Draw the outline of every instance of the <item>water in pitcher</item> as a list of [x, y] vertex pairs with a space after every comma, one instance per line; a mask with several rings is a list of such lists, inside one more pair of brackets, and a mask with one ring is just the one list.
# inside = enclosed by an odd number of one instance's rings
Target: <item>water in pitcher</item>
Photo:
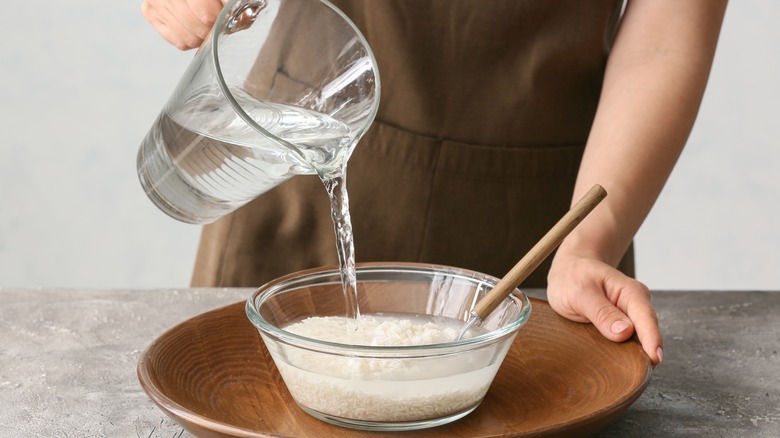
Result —
[[[261, 134], [240, 117], [219, 93], [204, 90], [194, 94], [194, 100], [183, 106], [185, 112], [161, 115], [143, 143], [139, 155], [140, 164], [148, 169], [142, 184], [154, 202], [173, 216], [188, 222], [207, 222], [237, 208], [294, 175], [318, 174], [324, 183], [331, 205], [346, 305], [346, 315], [354, 320], [356, 329], [358, 315], [354, 249], [346, 186], [346, 163], [353, 147], [350, 126], [327, 115], [290, 105], [259, 101], [238, 90], [232, 90], [233, 95], [248, 115], [267, 131], [296, 147], [299, 152]], [[165, 201], [166, 197], [178, 199], [179, 208], [174, 209]]]
[[171, 215], [189, 222], [207, 222], [223, 215], [296, 174], [333, 173], [342, 167], [351, 151], [349, 126], [326, 115], [294, 106], [258, 101], [236, 91], [235, 96], [251, 117], [272, 134], [296, 146], [299, 153], [259, 133], [245, 122], [219, 94], [206, 91], [195, 94], [194, 101], [182, 106], [186, 112], [161, 115], [143, 143], [139, 156], [140, 164], [147, 168], [146, 179], [142, 184], [155, 202], [171, 214], [165, 198], [187, 200]]

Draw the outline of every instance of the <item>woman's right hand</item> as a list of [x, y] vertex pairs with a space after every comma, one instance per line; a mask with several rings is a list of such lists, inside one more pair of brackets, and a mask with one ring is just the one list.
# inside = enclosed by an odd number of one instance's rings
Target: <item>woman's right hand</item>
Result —
[[143, 0], [141, 8], [144, 17], [158, 32], [163, 38], [180, 50], [187, 50], [199, 47], [209, 32], [223, 6], [223, 2], [219, 0]]

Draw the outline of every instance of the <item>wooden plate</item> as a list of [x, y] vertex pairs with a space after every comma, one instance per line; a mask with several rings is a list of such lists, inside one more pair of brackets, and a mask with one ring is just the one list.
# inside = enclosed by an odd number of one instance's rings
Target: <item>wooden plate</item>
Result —
[[[464, 418], [448, 425], [412, 432], [415, 437], [513, 437], [550, 435], [561, 436], [583, 436], [599, 430], [619, 415], [639, 397], [649, 381], [651, 369], [649, 360], [637, 342], [613, 343], [605, 339], [592, 325], [573, 323], [558, 316], [545, 301], [532, 300], [532, 317], [520, 331], [481, 406]], [[340, 428], [318, 420], [303, 412], [292, 399], [258, 333], [245, 316], [244, 301], [202, 314], [171, 329], [151, 344], [140, 358], [137, 369], [139, 379], [148, 396], [166, 413], [194, 435], [205, 437], [315, 437], [332, 436], [355, 437], [377, 437], [385, 434]]]

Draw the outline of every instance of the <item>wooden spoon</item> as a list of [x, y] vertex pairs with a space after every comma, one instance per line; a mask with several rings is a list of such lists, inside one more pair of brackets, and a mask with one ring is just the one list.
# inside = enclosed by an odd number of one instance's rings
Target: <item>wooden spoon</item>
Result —
[[460, 340], [470, 328], [479, 323], [486, 317], [543, 262], [571, 231], [606, 197], [607, 193], [603, 187], [596, 184], [566, 213], [516, 265], [497, 283], [495, 287], [476, 304], [470, 313], [470, 318], [459, 334], [457, 339]]

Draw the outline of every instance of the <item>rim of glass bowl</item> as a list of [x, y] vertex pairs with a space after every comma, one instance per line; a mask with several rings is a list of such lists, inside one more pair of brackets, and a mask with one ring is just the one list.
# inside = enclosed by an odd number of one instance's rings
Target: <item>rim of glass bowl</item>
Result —
[[[509, 297], [523, 305], [518, 316], [501, 328], [475, 337], [437, 344], [432, 344], [405, 346], [377, 346], [344, 344], [310, 338], [288, 332], [269, 323], [259, 314], [256, 304], [279, 292], [283, 288], [294, 287], [296, 283], [310, 282], [319, 277], [338, 275], [338, 267], [320, 267], [293, 273], [268, 282], [253, 293], [246, 302], [246, 314], [255, 327], [281, 341], [302, 348], [319, 351], [326, 349], [331, 353], [346, 353], [353, 356], [367, 356], [378, 355], [383, 357], [401, 353], [407, 358], [412, 351], [416, 356], [448, 354], [458, 351], [471, 349], [476, 345], [487, 344], [496, 341], [521, 328], [529, 319], [531, 311], [531, 304], [526, 295], [517, 288]], [[396, 263], [365, 262], [356, 264], [357, 273], [373, 273], [389, 271], [417, 273], [439, 273], [474, 282], [482, 282], [494, 286], [500, 279], [474, 271], [442, 265], [400, 262]]]

